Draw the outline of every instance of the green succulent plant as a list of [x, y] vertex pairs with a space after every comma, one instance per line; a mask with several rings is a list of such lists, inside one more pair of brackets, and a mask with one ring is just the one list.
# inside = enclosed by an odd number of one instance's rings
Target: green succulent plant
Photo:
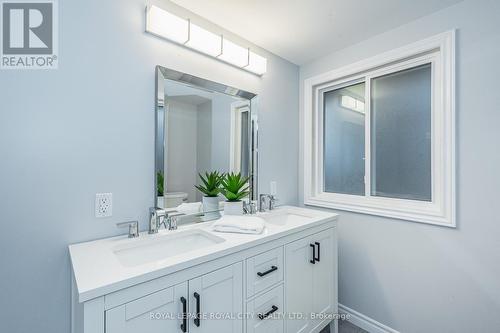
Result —
[[221, 190], [221, 184], [224, 178], [224, 174], [217, 171], [209, 172], [205, 172], [205, 176], [198, 174], [203, 184], [194, 186], [207, 197], [217, 197]]
[[226, 197], [227, 201], [239, 201], [249, 194], [248, 188], [249, 189], [248, 183], [249, 177], [242, 177], [241, 173], [227, 173], [222, 182], [222, 194]]
[[157, 196], [161, 197], [162, 196], [164, 195], [164, 175], [162, 171], [158, 171], [157, 174]]

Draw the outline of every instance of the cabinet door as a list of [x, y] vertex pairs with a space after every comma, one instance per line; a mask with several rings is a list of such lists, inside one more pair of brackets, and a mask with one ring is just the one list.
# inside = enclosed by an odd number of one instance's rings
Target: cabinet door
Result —
[[147, 333], [184, 332], [181, 328], [183, 309], [183, 304], [181, 297], [187, 300], [187, 281], [180, 284], [154, 293], [106, 311], [106, 333]]
[[189, 304], [190, 314], [189, 330], [193, 333], [241, 333], [243, 329], [243, 324], [241, 317], [243, 306], [243, 280], [242, 263], [240, 262], [204, 275], [189, 281]]
[[313, 270], [313, 302], [312, 313], [326, 316], [324, 316], [312, 319], [312, 330], [325, 323], [325, 321], [330, 321], [327, 316], [337, 312], [335, 304], [336, 296], [336, 277], [334, 274], [337, 263], [337, 251], [335, 239], [335, 229], [329, 229], [311, 236], [311, 241], [316, 247], [316, 256], [319, 260], [315, 262]]
[[285, 298], [286, 306], [285, 325], [287, 333], [309, 332], [311, 329], [311, 323], [309, 316], [313, 308], [313, 269], [315, 265], [310, 262], [313, 260], [313, 249], [311, 246], [311, 237], [307, 237], [293, 242], [286, 245], [285, 252], [285, 267], [286, 271], [285, 278]]

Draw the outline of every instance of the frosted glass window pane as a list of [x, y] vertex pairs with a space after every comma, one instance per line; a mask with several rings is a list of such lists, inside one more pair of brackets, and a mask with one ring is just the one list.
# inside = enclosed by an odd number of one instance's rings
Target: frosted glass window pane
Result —
[[365, 82], [330, 91], [323, 94], [324, 100], [324, 192], [358, 195], [365, 195], [364, 177], [365, 171], [364, 161], [365, 149]]
[[371, 195], [384, 197], [431, 201], [431, 64], [417, 67], [372, 79], [371, 84]]

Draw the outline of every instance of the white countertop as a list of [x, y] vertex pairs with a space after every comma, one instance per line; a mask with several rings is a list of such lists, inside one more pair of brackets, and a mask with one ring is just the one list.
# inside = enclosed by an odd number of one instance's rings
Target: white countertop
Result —
[[[126, 235], [77, 244], [69, 245], [69, 251], [79, 299], [82, 302], [187, 268], [208, 261], [286, 236], [326, 222], [335, 223], [336, 214], [311, 209], [288, 206], [282, 206], [270, 212], [256, 214], [266, 219], [273, 215], [292, 214], [308, 217], [291, 221], [284, 225], [271, 224], [266, 222], [266, 227], [263, 233], [259, 235], [214, 232], [212, 228], [213, 221], [180, 226], [177, 231], [160, 230], [158, 234], [150, 235], [146, 232], [141, 233], [140, 237], [131, 239]], [[155, 237], [160, 237], [166, 234], [170, 235], [192, 229], [201, 229], [211, 234], [224, 239], [223, 242], [199, 249], [193, 250], [163, 259], [135, 266], [125, 266], [121, 264], [113, 251], [116, 246]]]

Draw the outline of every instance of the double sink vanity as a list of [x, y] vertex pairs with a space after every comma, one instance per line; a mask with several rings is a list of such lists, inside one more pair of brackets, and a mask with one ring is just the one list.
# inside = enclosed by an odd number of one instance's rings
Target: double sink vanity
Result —
[[[155, 173], [155, 191], [150, 210], [149, 231], [139, 233], [139, 222], [118, 224], [129, 227], [129, 235], [70, 245], [69, 250], [72, 266], [72, 333], [278, 333], [319, 332], [329, 324], [331, 332], [337, 332], [337, 322], [334, 316], [337, 312], [337, 231], [335, 214], [290, 206], [275, 207], [276, 181], [270, 186], [271, 194], [267, 195], [258, 192], [258, 127], [257, 118], [258, 96], [246, 91], [158, 66], [156, 70]], [[241, 180], [241, 200], [232, 200], [216, 187], [207, 192], [209, 174], [235, 177]], [[237, 233], [253, 225], [257, 225], [254, 233]], [[231, 228], [217, 229], [223, 219]], [[224, 209], [225, 213], [214, 211], [208, 207]], [[266, 212], [264, 202], [266, 197], [270, 199]], [[256, 212], [256, 201], [259, 201], [260, 212]]]
[[[337, 313], [337, 266], [336, 215], [308, 209], [284, 206], [269, 212], [256, 214], [265, 220], [265, 231], [259, 235], [213, 232], [211, 221], [181, 226], [175, 231], [161, 230], [156, 234], [141, 233], [136, 239], [122, 236], [72, 245], [69, 248], [73, 268], [72, 299], [72, 333], [185, 332], [318, 332], [333, 320], [331, 315]], [[334, 333], [336, 321], [331, 326]]]

